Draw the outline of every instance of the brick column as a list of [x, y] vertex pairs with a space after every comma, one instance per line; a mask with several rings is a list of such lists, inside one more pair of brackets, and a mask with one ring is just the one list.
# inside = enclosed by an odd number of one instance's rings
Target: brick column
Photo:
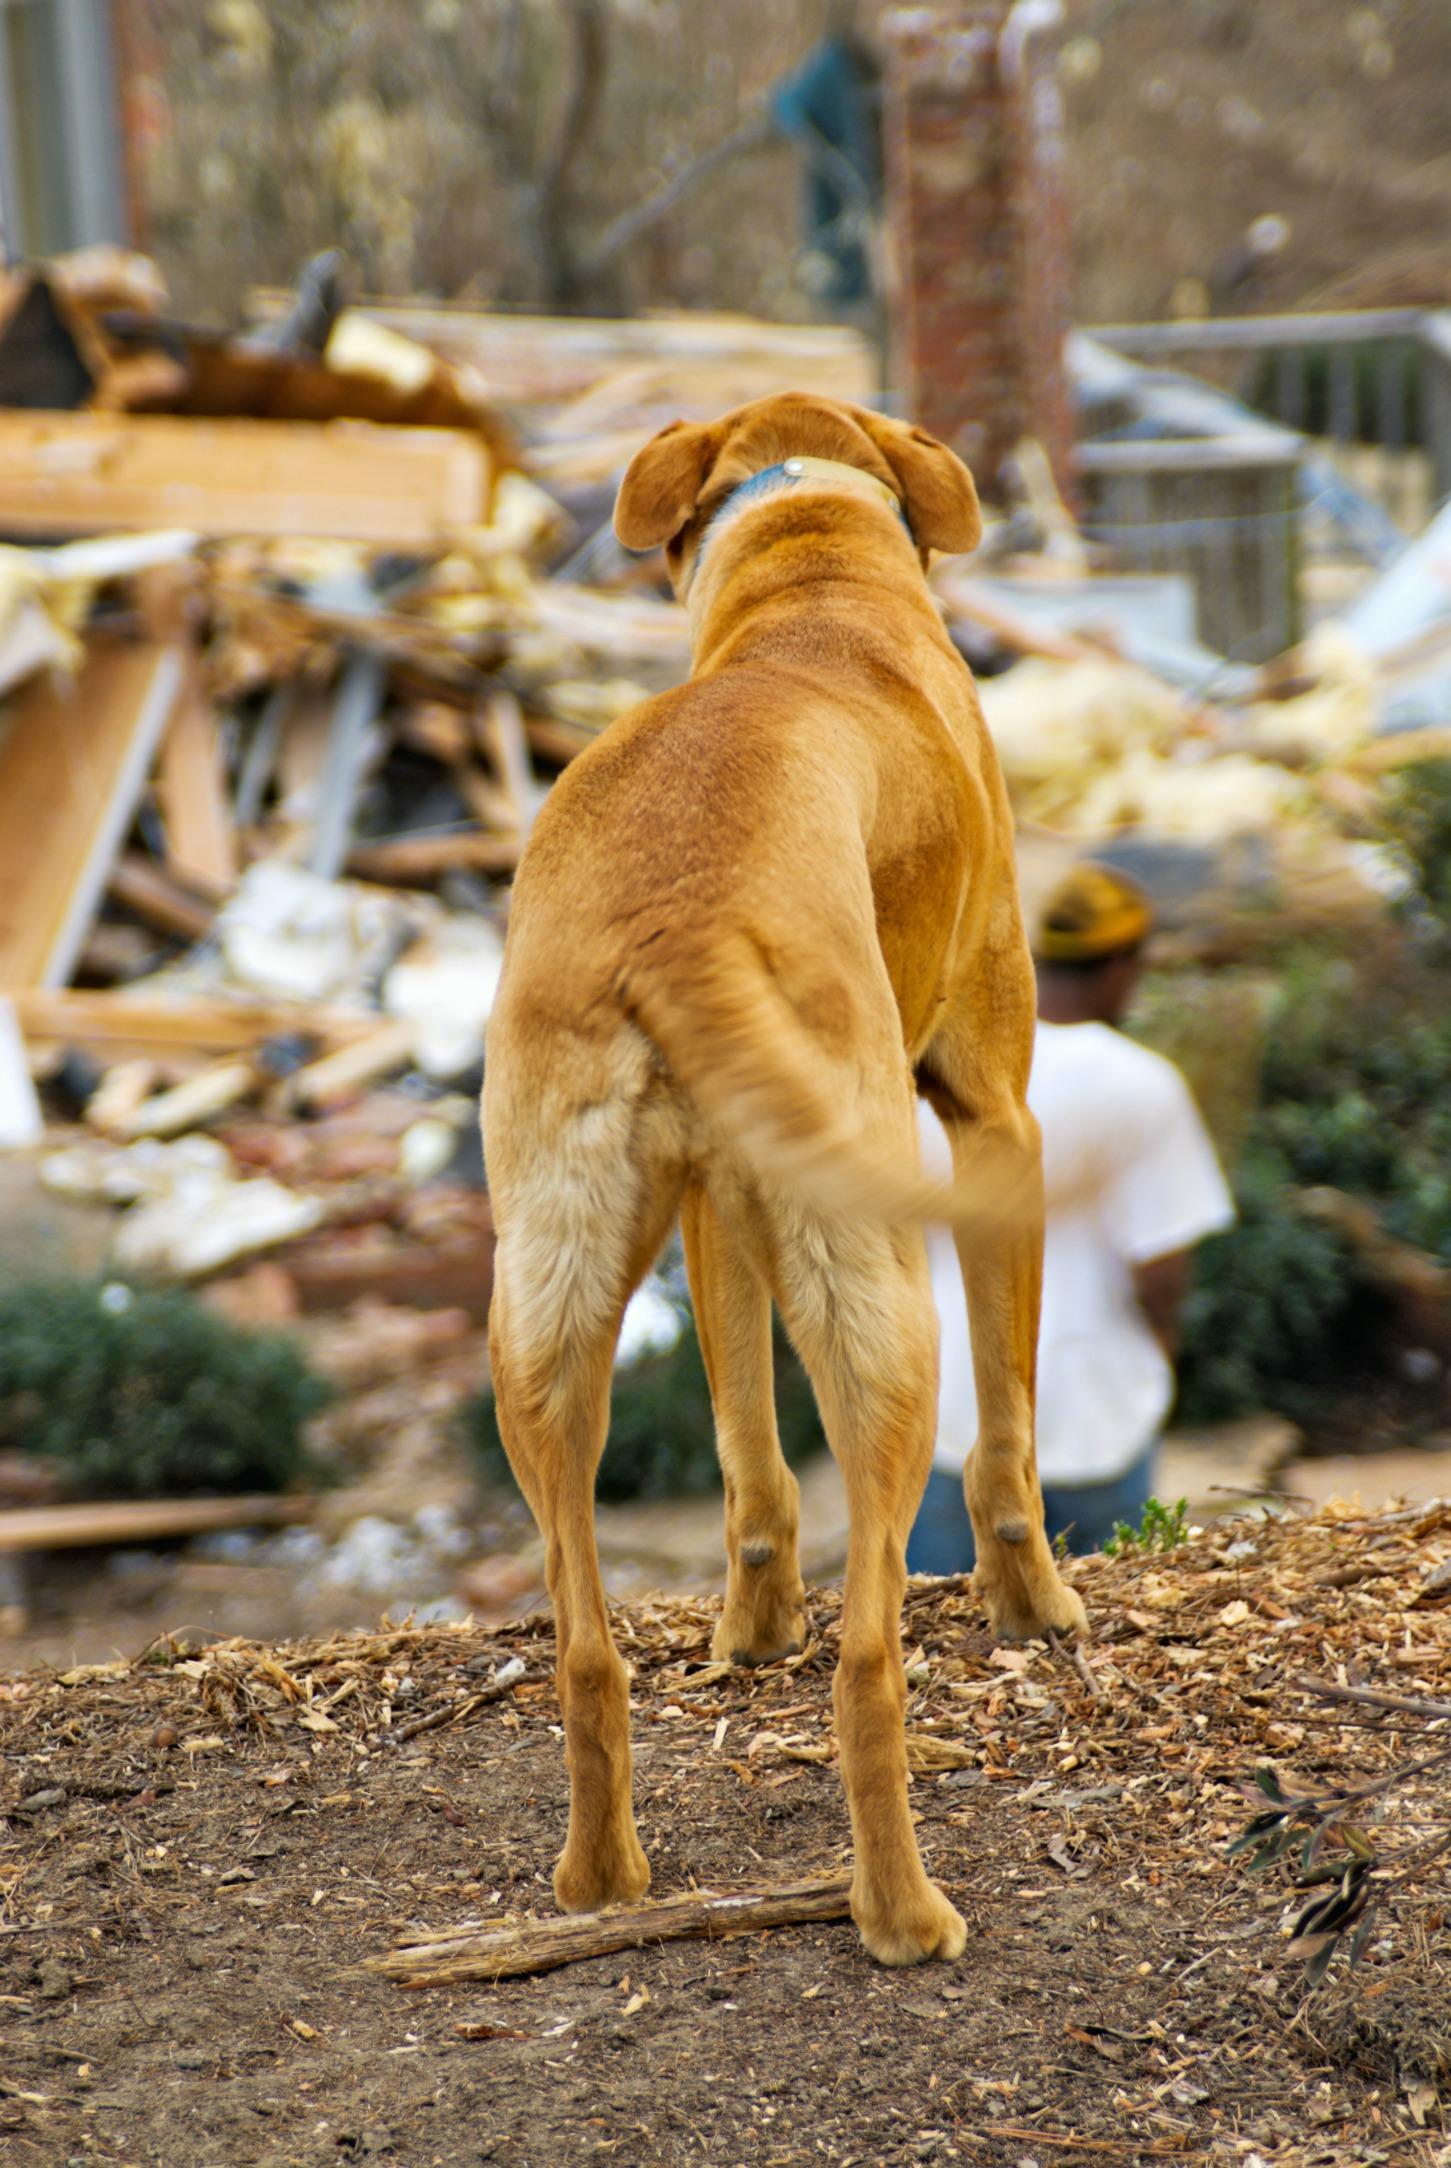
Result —
[[1002, 461], [1025, 434], [1044, 445], [1061, 488], [1067, 489], [1073, 429], [1062, 346], [1069, 326], [1069, 266], [1061, 107], [1042, 30], [1057, 12], [1043, 0], [941, 0], [939, 5], [896, 8], [886, 18], [886, 179], [893, 298], [893, 382], [912, 417], [956, 448], [969, 461], [985, 497], [995, 497]]

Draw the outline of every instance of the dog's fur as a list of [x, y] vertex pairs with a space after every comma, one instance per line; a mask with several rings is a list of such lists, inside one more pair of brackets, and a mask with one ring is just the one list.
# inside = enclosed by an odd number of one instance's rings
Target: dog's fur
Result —
[[[773, 1407], [769, 1319], [773, 1296], [806, 1363], [848, 1491], [851, 1523], [835, 1709], [856, 1853], [851, 1909], [870, 1952], [890, 1964], [961, 1953], [964, 1923], [923, 1871], [908, 1809], [899, 1628], [906, 1537], [927, 1476], [935, 1428], [938, 1345], [918, 1217], [932, 1205], [917, 1162], [914, 1093], [931, 1101], [952, 1139], [956, 1186], [938, 1201], [959, 1225], [981, 1425], [966, 1477], [984, 1600], [997, 1633], [1021, 1636], [1085, 1623], [1045, 1541], [1032, 1426], [1042, 1215], [1037, 1133], [1025, 1104], [1034, 1020], [1033, 976], [1016, 894], [1009, 808], [969, 673], [953, 649], [922, 575], [929, 549], [970, 549], [981, 526], [969, 472], [931, 436], [864, 411], [793, 393], [753, 402], [711, 426], [673, 425], [636, 455], [619, 492], [615, 526], [629, 547], [663, 545], [693, 628], [691, 680], [623, 716], [565, 772], [540, 815], [514, 889], [503, 978], [488, 1037], [484, 1134], [498, 1239], [490, 1336], [499, 1421], [511, 1462], [544, 1534], [571, 1784], [571, 1820], [554, 1887], [567, 1910], [638, 1898], [650, 1879], [632, 1817], [627, 1675], [610, 1634], [593, 1537], [593, 1482], [606, 1437], [612, 1360], [623, 1311], [679, 1212], [724, 1473], [728, 1588], [715, 1653], [754, 1664], [798, 1648], [804, 1631], [796, 1482], [781, 1457]], [[795, 454], [848, 462], [897, 492], [912, 533], [877, 492], [838, 476], [728, 499], [741, 480]]]

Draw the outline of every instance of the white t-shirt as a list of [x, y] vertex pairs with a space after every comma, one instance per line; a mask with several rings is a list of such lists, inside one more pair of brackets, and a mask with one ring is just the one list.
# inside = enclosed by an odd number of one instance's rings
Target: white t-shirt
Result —
[[[1085, 1485], [1114, 1480], [1128, 1469], [1152, 1441], [1170, 1408], [1174, 1387], [1172, 1368], [1134, 1296], [1131, 1268], [1194, 1245], [1233, 1222], [1234, 1206], [1208, 1135], [1184, 1078], [1169, 1061], [1102, 1023], [1060, 1025], [1038, 1022], [1028, 1101], [1042, 1128], [1048, 1208], [1038, 1369], [1038, 1463], [1044, 1484]], [[964, 1290], [953, 1239], [946, 1229], [928, 1230], [929, 1264], [941, 1328], [941, 1377], [935, 1465], [960, 1472], [976, 1435], [977, 1416]], [[943, 1127], [924, 1104], [920, 1110], [924, 1165], [931, 1171], [950, 1173], [950, 1152]], [[1055, 1190], [1070, 1199], [1065, 1209], [1053, 1208]]]

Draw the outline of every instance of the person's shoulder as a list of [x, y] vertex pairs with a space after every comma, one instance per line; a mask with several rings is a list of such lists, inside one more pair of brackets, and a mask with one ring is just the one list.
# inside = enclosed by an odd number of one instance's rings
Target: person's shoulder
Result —
[[1181, 1107], [1189, 1097], [1187, 1084], [1178, 1068], [1169, 1059], [1105, 1023], [1088, 1023], [1062, 1026], [1039, 1022], [1035, 1052], [1034, 1082], [1040, 1089], [1074, 1091], [1085, 1090], [1129, 1100], [1146, 1110]]

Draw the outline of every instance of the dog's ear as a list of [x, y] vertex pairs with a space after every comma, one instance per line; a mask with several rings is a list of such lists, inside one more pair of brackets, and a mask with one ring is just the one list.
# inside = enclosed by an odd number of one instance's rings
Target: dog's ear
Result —
[[614, 528], [619, 541], [631, 550], [648, 550], [668, 543], [689, 520], [701, 492], [713, 447], [713, 432], [706, 426], [676, 421], [658, 433], [632, 459], [621, 482], [614, 513]]
[[982, 521], [976, 489], [968, 467], [945, 445], [923, 429], [859, 409], [856, 416], [883, 454], [897, 478], [912, 533], [920, 547], [955, 553], [973, 550], [981, 539]]

